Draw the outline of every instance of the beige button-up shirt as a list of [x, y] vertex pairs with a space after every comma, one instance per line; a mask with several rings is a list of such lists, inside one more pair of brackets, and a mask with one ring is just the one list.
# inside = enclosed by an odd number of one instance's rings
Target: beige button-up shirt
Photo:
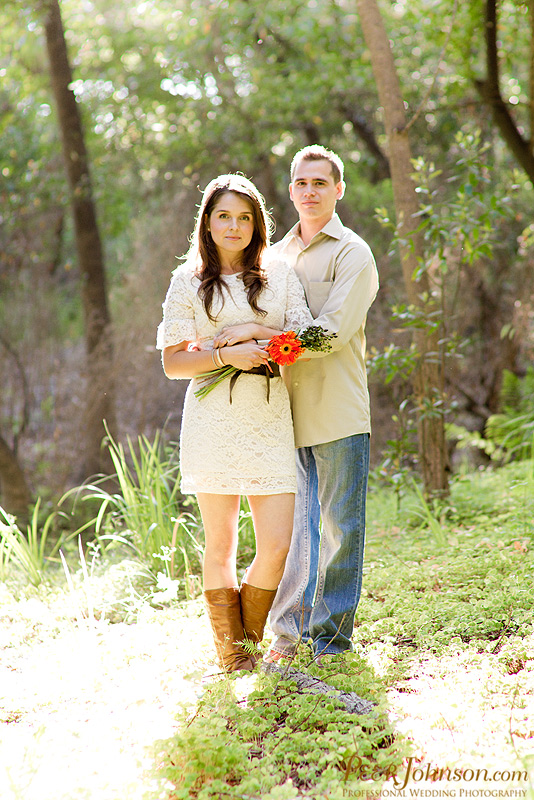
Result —
[[312, 360], [306, 362], [298, 361], [293, 365], [282, 370], [290, 396], [294, 423], [296, 447], [311, 446], [370, 431], [370, 408], [365, 361], [365, 325], [367, 313], [378, 291], [378, 273], [373, 255], [367, 243], [353, 231], [343, 225], [335, 213], [332, 218], [306, 247], [301, 241], [299, 222], [274, 247], [277, 253], [291, 264], [303, 285], [310, 310], [318, 325], [337, 335], [332, 341], [332, 350], [328, 353], [307, 353]]

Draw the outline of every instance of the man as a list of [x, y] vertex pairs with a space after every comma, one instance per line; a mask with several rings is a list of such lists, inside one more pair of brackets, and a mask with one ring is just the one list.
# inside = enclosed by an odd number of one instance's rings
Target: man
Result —
[[378, 274], [370, 247], [355, 233], [341, 224], [335, 205], [344, 196], [343, 163], [336, 154], [316, 144], [298, 151], [291, 165], [290, 196], [299, 215], [299, 221], [275, 248], [294, 268], [305, 289], [307, 301], [316, 323], [335, 335], [331, 353], [305, 353], [311, 359], [305, 363], [299, 361], [284, 370], [292, 405], [295, 431], [298, 486], [292, 542], [285, 569], [271, 613], [271, 627], [276, 636], [267, 660], [272, 662], [293, 654], [299, 641], [311, 639], [315, 660], [321, 665], [324, 656], [352, 649], [351, 638], [361, 588], [365, 527], [365, 508], [369, 463], [370, 413], [365, 363], [365, 318], [378, 290]]

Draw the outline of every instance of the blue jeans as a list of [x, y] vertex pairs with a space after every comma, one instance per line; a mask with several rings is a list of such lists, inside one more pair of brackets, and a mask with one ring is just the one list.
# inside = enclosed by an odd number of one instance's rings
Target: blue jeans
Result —
[[292, 540], [283, 575], [271, 612], [270, 625], [276, 637], [272, 648], [283, 654], [292, 654], [299, 639], [312, 641], [314, 654], [337, 653], [352, 649], [351, 638], [356, 610], [361, 592], [365, 529], [365, 512], [369, 462], [370, 436], [364, 433], [322, 444], [297, 449], [297, 492]]

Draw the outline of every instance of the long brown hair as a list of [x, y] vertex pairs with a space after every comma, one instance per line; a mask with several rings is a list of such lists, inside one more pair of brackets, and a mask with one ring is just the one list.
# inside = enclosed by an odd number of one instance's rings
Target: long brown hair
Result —
[[198, 291], [209, 319], [215, 321], [212, 310], [215, 292], [223, 299], [223, 289], [226, 285], [221, 274], [221, 266], [217, 248], [208, 229], [209, 217], [217, 201], [224, 193], [231, 192], [237, 194], [250, 204], [254, 225], [252, 240], [242, 253], [242, 270], [241, 278], [247, 291], [247, 299], [252, 309], [263, 316], [267, 313], [257, 305], [259, 296], [266, 283], [266, 278], [261, 266], [263, 254], [270, 241], [273, 224], [262, 196], [252, 182], [243, 176], [235, 174], [226, 174], [217, 177], [210, 182], [204, 191], [191, 241], [191, 245], [186, 258], [194, 262], [196, 275], [201, 281]]

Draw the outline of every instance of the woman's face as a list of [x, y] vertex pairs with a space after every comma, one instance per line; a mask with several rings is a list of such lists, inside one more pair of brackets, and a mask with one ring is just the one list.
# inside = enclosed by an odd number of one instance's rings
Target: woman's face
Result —
[[251, 242], [254, 232], [254, 218], [251, 203], [233, 192], [226, 192], [218, 198], [209, 216], [208, 223], [208, 229], [217, 248], [222, 265], [235, 263], [240, 260], [241, 254]]

